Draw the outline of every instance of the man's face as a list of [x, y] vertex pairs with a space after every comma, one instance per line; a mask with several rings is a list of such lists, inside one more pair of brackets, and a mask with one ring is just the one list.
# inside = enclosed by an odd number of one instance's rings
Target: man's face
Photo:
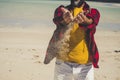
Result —
[[74, 0], [74, 5], [77, 6], [78, 6], [78, 5], [80, 1], [81, 0]]
[[77, 7], [77, 6], [81, 6], [83, 4], [84, 0], [72, 0], [73, 4], [73, 5]]

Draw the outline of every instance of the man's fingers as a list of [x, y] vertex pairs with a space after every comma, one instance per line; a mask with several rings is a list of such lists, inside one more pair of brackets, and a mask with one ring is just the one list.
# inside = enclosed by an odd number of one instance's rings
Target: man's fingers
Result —
[[71, 15], [70, 16], [70, 11], [62, 7], [61, 9], [64, 15], [70, 17]]
[[85, 21], [86, 16], [82, 13], [79, 14], [84, 21]]
[[64, 14], [68, 17], [70, 17], [70, 13], [68, 12], [67, 12]]
[[82, 17], [80, 16], [82, 15], [78, 15], [78, 17], [77, 17], [80, 23], [81, 22], [82, 23], [84, 21]]
[[73, 20], [69, 17], [65, 17], [67, 18], [64, 18], [65, 22], [68, 23], [72, 21]]
[[69, 17], [70, 17], [68, 13], [64, 13], [66, 14], [63, 14], [63, 18], [66, 19]]
[[61, 9], [63, 13], [70, 12], [68, 10], [62, 7]]
[[77, 17], [73, 20], [77, 23], [83, 23], [84, 21], [81, 16], [82, 15], [77, 15]]
[[68, 10], [63, 7], [61, 9], [63, 13], [63, 18], [66, 23], [70, 23], [73, 19], [73, 17], [69, 10]]

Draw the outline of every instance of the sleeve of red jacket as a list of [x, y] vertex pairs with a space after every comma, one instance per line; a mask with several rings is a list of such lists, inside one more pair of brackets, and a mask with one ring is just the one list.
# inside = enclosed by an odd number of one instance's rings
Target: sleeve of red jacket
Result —
[[55, 10], [54, 15], [53, 22], [57, 25], [63, 24], [61, 23], [63, 20], [63, 16], [62, 18], [63, 14], [63, 11], [62, 13], [61, 7], [65, 7], [62, 5], [60, 6]]
[[94, 9], [92, 8], [89, 14], [86, 15], [87, 17], [93, 19], [93, 23], [89, 25], [87, 25], [87, 28], [90, 29], [96, 27], [99, 21], [100, 15], [99, 11], [96, 9]]

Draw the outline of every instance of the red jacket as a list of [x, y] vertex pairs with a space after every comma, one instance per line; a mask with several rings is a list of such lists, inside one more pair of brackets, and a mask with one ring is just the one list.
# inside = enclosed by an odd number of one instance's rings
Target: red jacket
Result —
[[[83, 8], [84, 11], [88, 11], [90, 12], [85, 15], [89, 18], [92, 18], [93, 19], [93, 23], [89, 25], [83, 25], [85, 24], [79, 26], [84, 29], [86, 33], [86, 40], [88, 49], [90, 54], [90, 58], [92, 61], [94, 67], [96, 68], [100, 67], [98, 66], [99, 56], [99, 55], [97, 47], [94, 39], [94, 35], [96, 31], [96, 27], [99, 21], [100, 15], [99, 11], [97, 9], [91, 8], [89, 6], [86, 2]], [[61, 21], [64, 19], [62, 17], [63, 13], [61, 9], [61, 7], [65, 7], [64, 6], [59, 6], [55, 11], [55, 12], [54, 16], [53, 21], [56, 25], [58, 28], [60, 24], [62, 26], [66, 25], [61, 23]], [[44, 63], [47, 63], [50, 61], [47, 62], [48, 58], [47, 60], [49, 53], [47, 53], [46, 56]], [[67, 8], [68, 10], [72, 10], [72, 8], [70, 5], [64, 8]], [[49, 44], [50, 45], [53, 40], [54, 42], [53, 36]], [[51, 57], [53, 58], [56, 56]], [[50, 47], [49, 45], [48, 48]]]

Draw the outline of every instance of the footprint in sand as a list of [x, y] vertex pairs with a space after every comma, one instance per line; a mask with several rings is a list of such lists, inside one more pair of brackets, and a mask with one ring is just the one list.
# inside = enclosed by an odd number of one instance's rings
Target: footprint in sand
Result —
[[106, 51], [106, 53], [113, 53], [110, 51]]
[[22, 51], [22, 49], [19, 49], [19, 51]]
[[29, 48], [28, 51], [31, 51]]
[[[33, 55], [34, 59], [39, 59], [41, 57], [38, 55]], [[33, 63], [41, 63], [41, 61], [36, 61]]]
[[118, 66], [118, 69], [120, 69], [120, 66]]
[[32, 51], [36, 51], [36, 49], [32, 49]]
[[102, 62], [104, 62], [103, 58], [101, 61]]
[[8, 50], [8, 48], [5, 48], [5, 50]]
[[97, 80], [97, 77], [95, 77], [95, 80]]
[[32, 56], [36, 59], [39, 58], [39, 55], [34, 55]]
[[36, 63], [41, 63], [41, 61], [35, 61], [37, 62], [33, 62]]
[[8, 70], [10, 72], [13, 70]]
[[120, 50], [114, 50], [115, 53], [120, 53]]
[[37, 50], [35, 49], [28, 49], [29, 52], [35, 53]]
[[119, 76], [118, 78], [117, 76], [116, 80], [120, 80]]
[[118, 57], [114, 58], [115, 60], [120, 61], [120, 58], [116, 58]]
[[22, 52], [22, 49], [17, 48], [16, 51], [18, 53]]
[[108, 77], [104, 76], [102, 76], [106, 79]]

